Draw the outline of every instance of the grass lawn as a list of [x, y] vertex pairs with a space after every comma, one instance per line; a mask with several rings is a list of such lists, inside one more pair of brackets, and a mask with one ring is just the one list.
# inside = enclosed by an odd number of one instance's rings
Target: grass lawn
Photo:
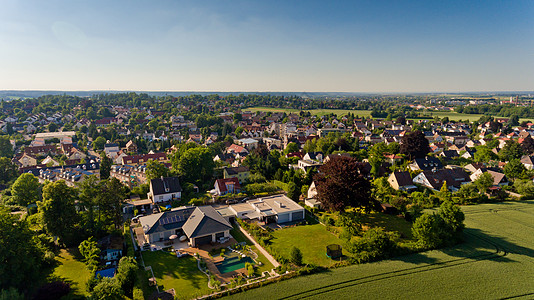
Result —
[[365, 227], [382, 227], [386, 231], [395, 231], [401, 234], [401, 237], [407, 239], [412, 239], [411, 228], [412, 224], [404, 219], [397, 216], [376, 212], [372, 212], [370, 213], [362, 215], [362, 225]]
[[81, 298], [81, 296], [87, 296], [89, 295], [86, 290], [86, 284], [91, 275], [85, 264], [82, 262], [81, 257], [77, 249], [74, 248], [70, 249], [61, 249], [60, 253], [56, 257], [57, 264], [47, 281], [52, 281], [59, 279], [68, 283], [71, 285], [71, 293], [64, 299], [74, 299]]
[[231, 296], [231, 299], [250, 299], [261, 298], [268, 294], [271, 299], [300, 299], [304, 298], [319, 299], [441, 299], [532, 299], [534, 295], [532, 260], [534, 256], [534, 201], [523, 201], [476, 205], [461, 207], [465, 215], [465, 242], [456, 246], [427, 252], [412, 254], [378, 262], [344, 267], [313, 275], [300, 277], [268, 285]]
[[[324, 225], [318, 224], [314, 225], [305, 225], [275, 230], [273, 233], [274, 238], [271, 245], [277, 252], [286, 257], [289, 257], [291, 247], [294, 246], [300, 249], [303, 255], [303, 262], [327, 267], [337, 263], [326, 256], [326, 246], [330, 244], [338, 244], [343, 245], [343, 241], [338, 238], [327, 230]], [[344, 250], [344, 255], [349, 255]]]
[[179, 299], [191, 299], [211, 292], [207, 285], [208, 277], [198, 270], [196, 259], [190, 256], [178, 258], [170, 252], [162, 251], [145, 251], [142, 254], [146, 266], [151, 266], [161, 291], [174, 288]]
[[[361, 218], [361, 223], [364, 230], [374, 227], [382, 227], [385, 231], [389, 231], [398, 232], [401, 236], [402, 239], [412, 239], [411, 227], [411, 223], [400, 217], [393, 215], [386, 214], [378, 212], [372, 212], [370, 213], [362, 213]], [[328, 215], [335, 220], [337, 220], [337, 214], [335, 214], [324, 212], [319, 213], [320, 216]], [[333, 226], [340, 231], [341, 233], [342, 227], [337, 227]]]

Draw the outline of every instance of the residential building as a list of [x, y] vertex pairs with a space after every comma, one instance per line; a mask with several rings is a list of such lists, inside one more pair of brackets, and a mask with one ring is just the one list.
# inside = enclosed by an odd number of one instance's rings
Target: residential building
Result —
[[189, 245], [193, 247], [216, 242], [222, 239], [231, 237], [229, 233], [232, 227], [212, 206], [203, 206], [201, 207], [183, 207], [175, 208], [170, 211], [154, 214], [139, 218], [143, 231], [146, 242], [150, 244], [160, 241], [168, 240], [172, 235], [176, 235], [180, 237], [184, 235], [189, 239]]
[[388, 178], [388, 182], [394, 190], [404, 190], [406, 191], [418, 188], [413, 184], [413, 182], [409, 172], [407, 171], [394, 171]]
[[250, 172], [249, 167], [245, 166], [241, 166], [237, 167], [232, 167], [224, 168], [223, 171], [223, 176], [225, 179], [233, 177], [237, 177], [239, 181], [240, 184], [245, 183], [248, 179], [250, 176]]
[[150, 180], [150, 190], [147, 195], [154, 203], [167, 202], [167, 201], [180, 200], [182, 189], [178, 177], [163, 177]]
[[215, 182], [214, 187], [215, 191], [215, 195], [221, 196], [223, 195], [240, 193], [241, 189], [241, 187], [239, 181], [237, 177], [229, 177], [231, 178], [217, 179]]
[[247, 201], [246, 203], [235, 204], [230, 206], [230, 210], [234, 212], [237, 218], [248, 220], [257, 220], [266, 223], [273, 223], [275, 222], [279, 224], [304, 220], [305, 214], [304, 208], [299, 205], [285, 195], [281, 194]]

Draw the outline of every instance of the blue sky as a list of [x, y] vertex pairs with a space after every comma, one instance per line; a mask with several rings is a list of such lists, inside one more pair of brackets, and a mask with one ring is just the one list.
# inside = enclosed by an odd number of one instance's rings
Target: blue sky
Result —
[[26, 1], [0, 0], [0, 89], [202, 91], [234, 91], [445, 92], [534, 90], [534, 1], [94, 1], [68, 0]]

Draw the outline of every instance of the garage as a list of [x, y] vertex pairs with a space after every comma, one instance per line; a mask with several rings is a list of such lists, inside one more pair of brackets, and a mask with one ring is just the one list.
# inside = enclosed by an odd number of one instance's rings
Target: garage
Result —
[[217, 242], [220, 238], [224, 238], [224, 232], [219, 232], [221, 233], [217, 233], [216, 236], [216, 240]]
[[292, 215], [292, 221], [294, 221], [303, 220], [304, 218], [304, 211], [300, 211], [296, 212], [293, 212]]
[[277, 217], [277, 223], [285, 223], [290, 221], [289, 216], [290, 218], [290, 214], [279, 214]]
[[194, 239], [195, 241], [195, 246], [197, 246], [211, 243], [212, 241], [212, 237], [211, 235], [207, 235], [209, 236], [198, 237]]

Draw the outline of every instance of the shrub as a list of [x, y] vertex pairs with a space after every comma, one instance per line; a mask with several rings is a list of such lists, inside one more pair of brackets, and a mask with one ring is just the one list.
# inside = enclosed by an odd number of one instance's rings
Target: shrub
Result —
[[348, 244], [347, 251], [355, 255], [354, 258], [358, 263], [374, 261], [392, 256], [397, 251], [397, 245], [396, 241], [400, 237], [396, 234], [386, 232], [381, 228], [372, 228], [365, 232], [361, 238]]
[[290, 262], [298, 266], [302, 265], [302, 253], [300, 249], [294, 246], [291, 248], [290, 255]]

